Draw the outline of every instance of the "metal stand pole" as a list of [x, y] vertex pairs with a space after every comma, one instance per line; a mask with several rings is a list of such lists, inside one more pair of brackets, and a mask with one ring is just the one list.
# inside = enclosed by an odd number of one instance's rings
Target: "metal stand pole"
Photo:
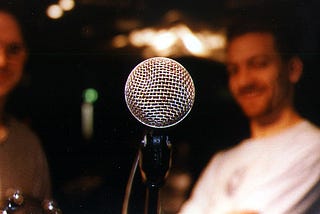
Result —
[[143, 178], [147, 186], [146, 202], [145, 207], [145, 214], [160, 214], [159, 191], [165, 181], [166, 176], [168, 175], [171, 164], [171, 144], [168, 136], [152, 132], [145, 135], [145, 136], [141, 146], [140, 153], [140, 167]]

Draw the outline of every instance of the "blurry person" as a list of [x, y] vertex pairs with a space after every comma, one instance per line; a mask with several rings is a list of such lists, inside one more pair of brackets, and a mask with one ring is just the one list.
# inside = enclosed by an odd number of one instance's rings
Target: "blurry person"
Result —
[[182, 214], [198, 214], [251, 213], [280, 214], [320, 214], [320, 129], [314, 124], [299, 114], [294, 106], [294, 89], [302, 74], [303, 68], [303, 62], [299, 54], [298, 31], [291, 31], [287, 28], [295, 27], [293, 22], [282, 22], [278, 15], [272, 18], [271, 14], [257, 13], [259, 15], [252, 17], [248, 14], [237, 18], [230, 27], [227, 34], [226, 63], [229, 90], [249, 121], [250, 137], [231, 148], [217, 153], [203, 171], [192, 192], [190, 197], [180, 210]]
[[37, 136], [24, 123], [20, 122], [11, 115], [6, 114], [5, 109], [5, 105], [9, 94], [17, 85], [22, 77], [24, 68], [27, 58], [27, 50], [21, 28], [17, 18], [14, 14], [5, 8], [0, 8], [0, 99], [0, 200], [3, 204], [13, 193], [18, 192], [26, 199], [29, 197], [39, 201], [40, 203], [46, 199], [51, 199], [51, 185], [47, 161], [43, 149]]

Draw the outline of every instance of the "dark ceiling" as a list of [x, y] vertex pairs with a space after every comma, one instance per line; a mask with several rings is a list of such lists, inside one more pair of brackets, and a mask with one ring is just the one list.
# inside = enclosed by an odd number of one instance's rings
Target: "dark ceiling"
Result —
[[[47, 0], [43, 1], [29, 0], [20, 1], [16, 0], [11, 0], [11, 5], [19, 5], [25, 17], [25, 21], [30, 25], [31, 30], [29, 30], [32, 44], [39, 49], [47, 49], [49, 48], [62, 51], [76, 49], [94, 49], [99, 50], [103, 49], [113, 36], [121, 33], [125, 33], [135, 28], [159, 24], [163, 20], [163, 16], [170, 10], [176, 10], [181, 12], [190, 20], [197, 22], [205, 22], [214, 27], [223, 27], [226, 23], [234, 11], [245, 11], [254, 6], [277, 5], [273, 8], [283, 11], [284, 14], [293, 9], [297, 14], [299, 18], [304, 19], [309, 31], [318, 31], [319, 21], [319, 17], [318, 13], [319, 3], [313, 0], [293, 0], [295, 1], [283, 0], [279, 1], [273, 0], [243, 0], [239, 1], [231, 0], [200, 0], [196, 2], [189, 0], [165, 0], [161, 1], [141, 0], [82, 0], [76, 1], [75, 7], [72, 11], [66, 12], [64, 16], [57, 20], [51, 20], [47, 18], [45, 12], [47, 7], [51, 4], [57, 2], [57, 0]], [[119, 21], [136, 21], [135, 25], [125, 28], [119, 28]]]

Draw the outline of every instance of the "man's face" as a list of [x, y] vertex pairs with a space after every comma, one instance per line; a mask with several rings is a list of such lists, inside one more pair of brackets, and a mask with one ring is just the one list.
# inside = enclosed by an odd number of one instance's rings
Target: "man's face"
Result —
[[250, 119], [261, 118], [280, 110], [291, 102], [291, 97], [289, 92], [292, 86], [289, 76], [288, 67], [282, 60], [275, 47], [273, 35], [267, 33], [248, 33], [233, 39], [230, 43], [227, 50], [227, 68], [229, 75], [229, 88], [236, 101], [240, 106], [245, 114]]
[[26, 52], [21, 32], [19, 26], [14, 18], [8, 14], [4, 12], [0, 12], [0, 74], [0, 97], [5, 97], [17, 84], [21, 78], [24, 66], [26, 59]]

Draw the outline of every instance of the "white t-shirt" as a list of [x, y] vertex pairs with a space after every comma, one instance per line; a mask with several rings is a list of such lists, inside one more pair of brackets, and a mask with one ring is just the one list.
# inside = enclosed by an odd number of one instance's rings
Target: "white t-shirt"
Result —
[[190, 198], [183, 206], [180, 213], [183, 214], [211, 213], [218, 214], [230, 213], [233, 211], [242, 211], [246, 210], [255, 211], [262, 214], [299, 214], [306, 213], [319, 214], [320, 212], [320, 129], [307, 121], [303, 121], [279, 134], [264, 138], [245, 140], [230, 150], [223, 151], [214, 156], [200, 177], [194, 189]]

